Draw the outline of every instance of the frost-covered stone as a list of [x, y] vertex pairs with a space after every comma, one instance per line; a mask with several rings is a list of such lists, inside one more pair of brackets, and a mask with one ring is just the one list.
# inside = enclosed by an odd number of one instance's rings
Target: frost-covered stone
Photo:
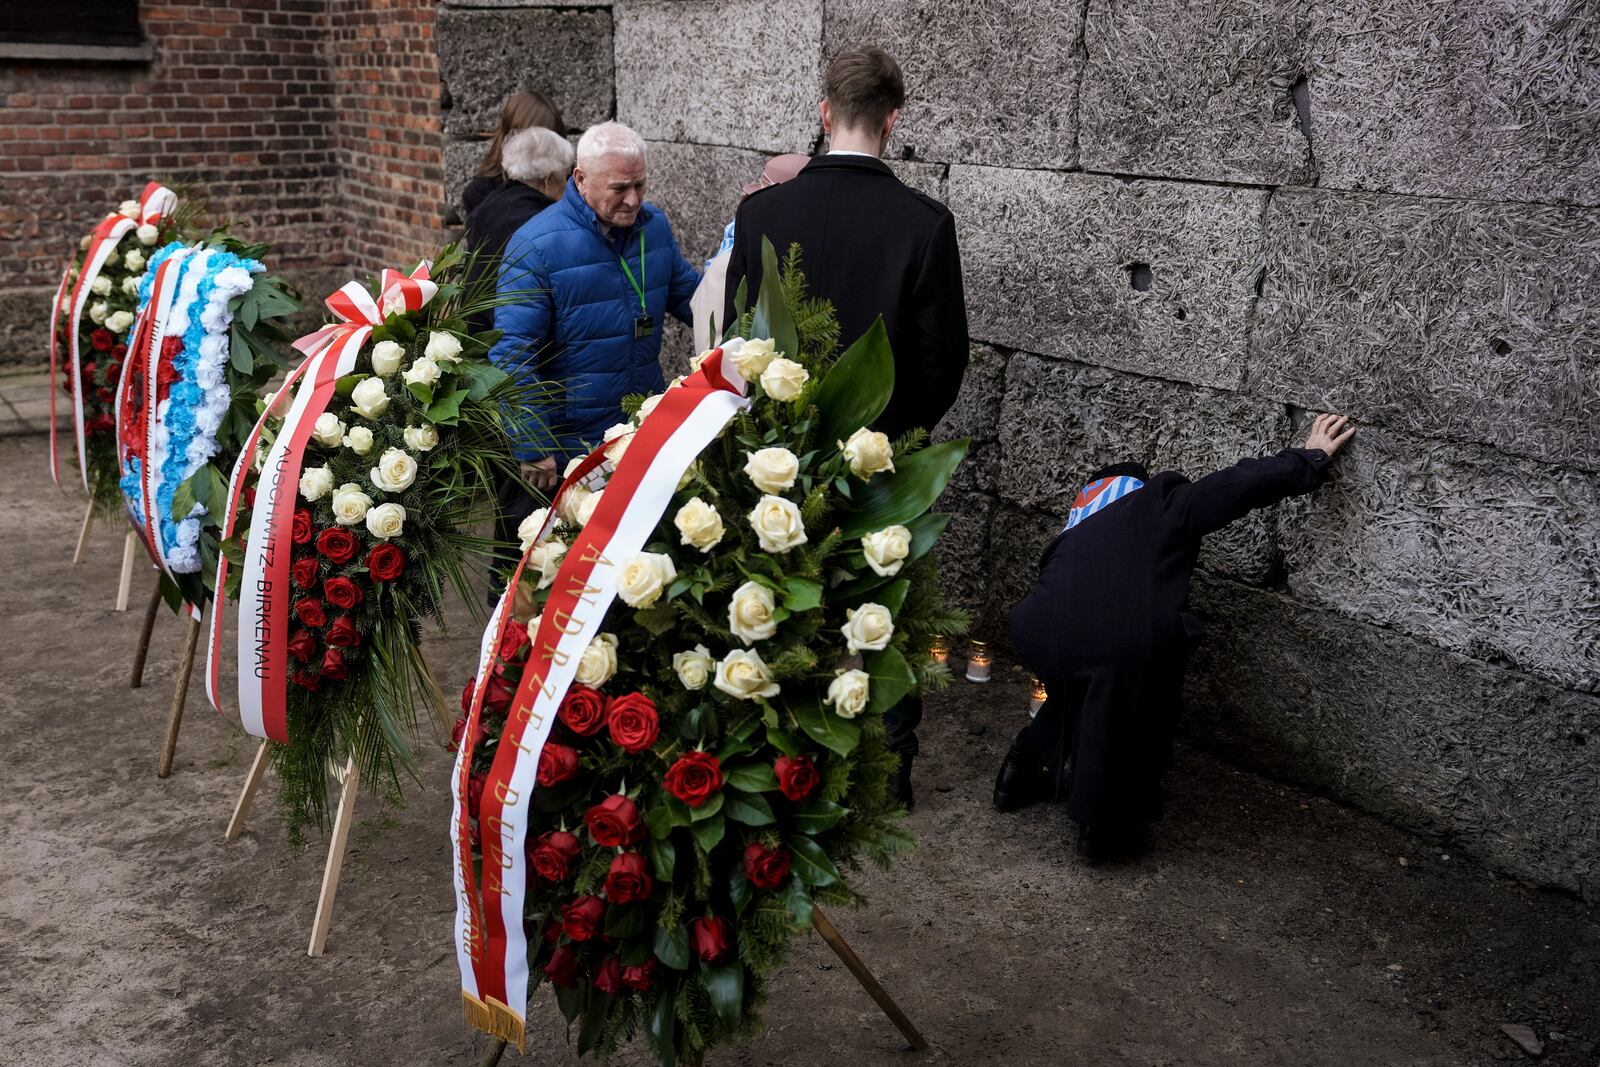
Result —
[[446, 103], [444, 127], [447, 136], [463, 138], [495, 131], [506, 98], [520, 89], [542, 90], [560, 110], [567, 125], [580, 129], [610, 116], [613, 96], [612, 19], [609, 10], [499, 9], [444, 7], [438, 12], [437, 35], [440, 75]]
[[758, 178], [769, 154], [734, 148], [664, 142], [649, 142], [647, 150], [647, 198], [666, 211], [685, 256], [698, 267], [717, 250], [726, 224], [731, 220], [741, 198], [743, 185]]
[[933, 440], [948, 440], [965, 437], [978, 441], [993, 441], [998, 437], [1001, 406], [1005, 390], [1006, 355], [988, 346], [972, 345], [968, 365], [956, 402], [932, 432]]

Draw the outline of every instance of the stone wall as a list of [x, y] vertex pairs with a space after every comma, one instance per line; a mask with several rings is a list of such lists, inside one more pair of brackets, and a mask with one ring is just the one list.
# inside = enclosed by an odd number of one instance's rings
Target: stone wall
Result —
[[439, 45], [447, 105], [447, 187], [458, 190], [500, 99], [517, 85], [548, 90], [577, 124], [615, 115], [651, 141], [651, 198], [668, 210], [690, 258], [710, 254], [745, 182], [767, 154], [818, 148], [818, 73], [829, 55], [858, 42], [880, 42], [902, 60], [911, 94], [889, 152], [905, 180], [947, 201], [958, 216], [975, 353], [963, 398], [939, 432], [972, 436], [975, 448], [949, 494], [948, 579], [985, 636], [1004, 640], [1006, 614], [1084, 475], [1097, 463], [1133, 455], [1196, 474], [1293, 442], [1311, 410], [1347, 410], [1363, 429], [1328, 487], [1314, 498], [1253, 516], [1206, 545], [1194, 604], [1212, 628], [1193, 671], [1189, 725], [1199, 740], [1238, 760], [1318, 787], [1537, 881], [1600, 894], [1600, 319], [1590, 301], [1600, 278], [1600, 24], [1587, 2], [1226, 0], [1201, 6], [1170, 0], [695, 0], [634, 0], [558, 6], [517, 0], [449, 0], [439, 8]]

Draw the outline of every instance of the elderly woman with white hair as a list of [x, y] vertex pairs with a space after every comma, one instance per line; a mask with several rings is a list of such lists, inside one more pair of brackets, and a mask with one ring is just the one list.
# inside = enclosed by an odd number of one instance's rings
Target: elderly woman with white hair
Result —
[[[500, 165], [507, 181], [484, 196], [471, 213], [464, 236], [468, 249], [478, 254], [469, 271], [469, 285], [480, 277], [497, 278], [499, 259], [508, 241], [523, 225], [559, 199], [574, 165], [575, 149], [564, 137], [544, 127], [529, 127], [506, 136], [500, 146]], [[470, 326], [475, 334], [493, 328], [493, 310], [486, 310], [472, 317]]]

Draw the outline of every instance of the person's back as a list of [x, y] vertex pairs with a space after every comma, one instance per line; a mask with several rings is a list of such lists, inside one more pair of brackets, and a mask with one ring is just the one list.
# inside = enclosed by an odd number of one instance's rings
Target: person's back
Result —
[[[530, 219], [552, 205], [562, 194], [573, 164], [574, 151], [570, 143], [554, 131], [541, 127], [530, 127], [506, 137], [501, 155], [506, 181], [484, 195], [470, 216], [463, 239], [467, 249], [475, 255], [468, 268], [468, 287], [476, 294], [482, 283], [496, 283], [500, 259], [511, 237]], [[487, 307], [469, 316], [469, 327], [473, 333], [483, 333], [493, 326], [493, 307]]]

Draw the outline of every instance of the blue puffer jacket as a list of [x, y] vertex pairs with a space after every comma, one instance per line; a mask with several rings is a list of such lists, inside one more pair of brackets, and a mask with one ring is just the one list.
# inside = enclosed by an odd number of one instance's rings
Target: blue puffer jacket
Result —
[[[554, 453], [560, 463], [600, 442], [606, 429], [622, 420], [621, 399], [631, 393], [657, 393], [664, 386], [658, 357], [666, 313], [691, 322], [690, 300], [701, 275], [682, 257], [664, 213], [647, 202], [631, 228], [613, 239], [570, 180], [562, 199], [524, 224], [509, 240], [500, 266], [499, 291], [521, 293], [520, 302], [497, 306], [494, 323], [505, 334], [490, 352], [490, 359], [507, 372], [554, 384], [561, 392], [537, 411], [541, 421], [555, 437], [555, 448], [536, 440], [518, 443], [518, 458], [528, 462]], [[641, 316], [639, 296], [622, 268], [622, 257], [644, 289], [647, 314], [655, 321], [653, 335], [635, 339], [635, 321]]]

